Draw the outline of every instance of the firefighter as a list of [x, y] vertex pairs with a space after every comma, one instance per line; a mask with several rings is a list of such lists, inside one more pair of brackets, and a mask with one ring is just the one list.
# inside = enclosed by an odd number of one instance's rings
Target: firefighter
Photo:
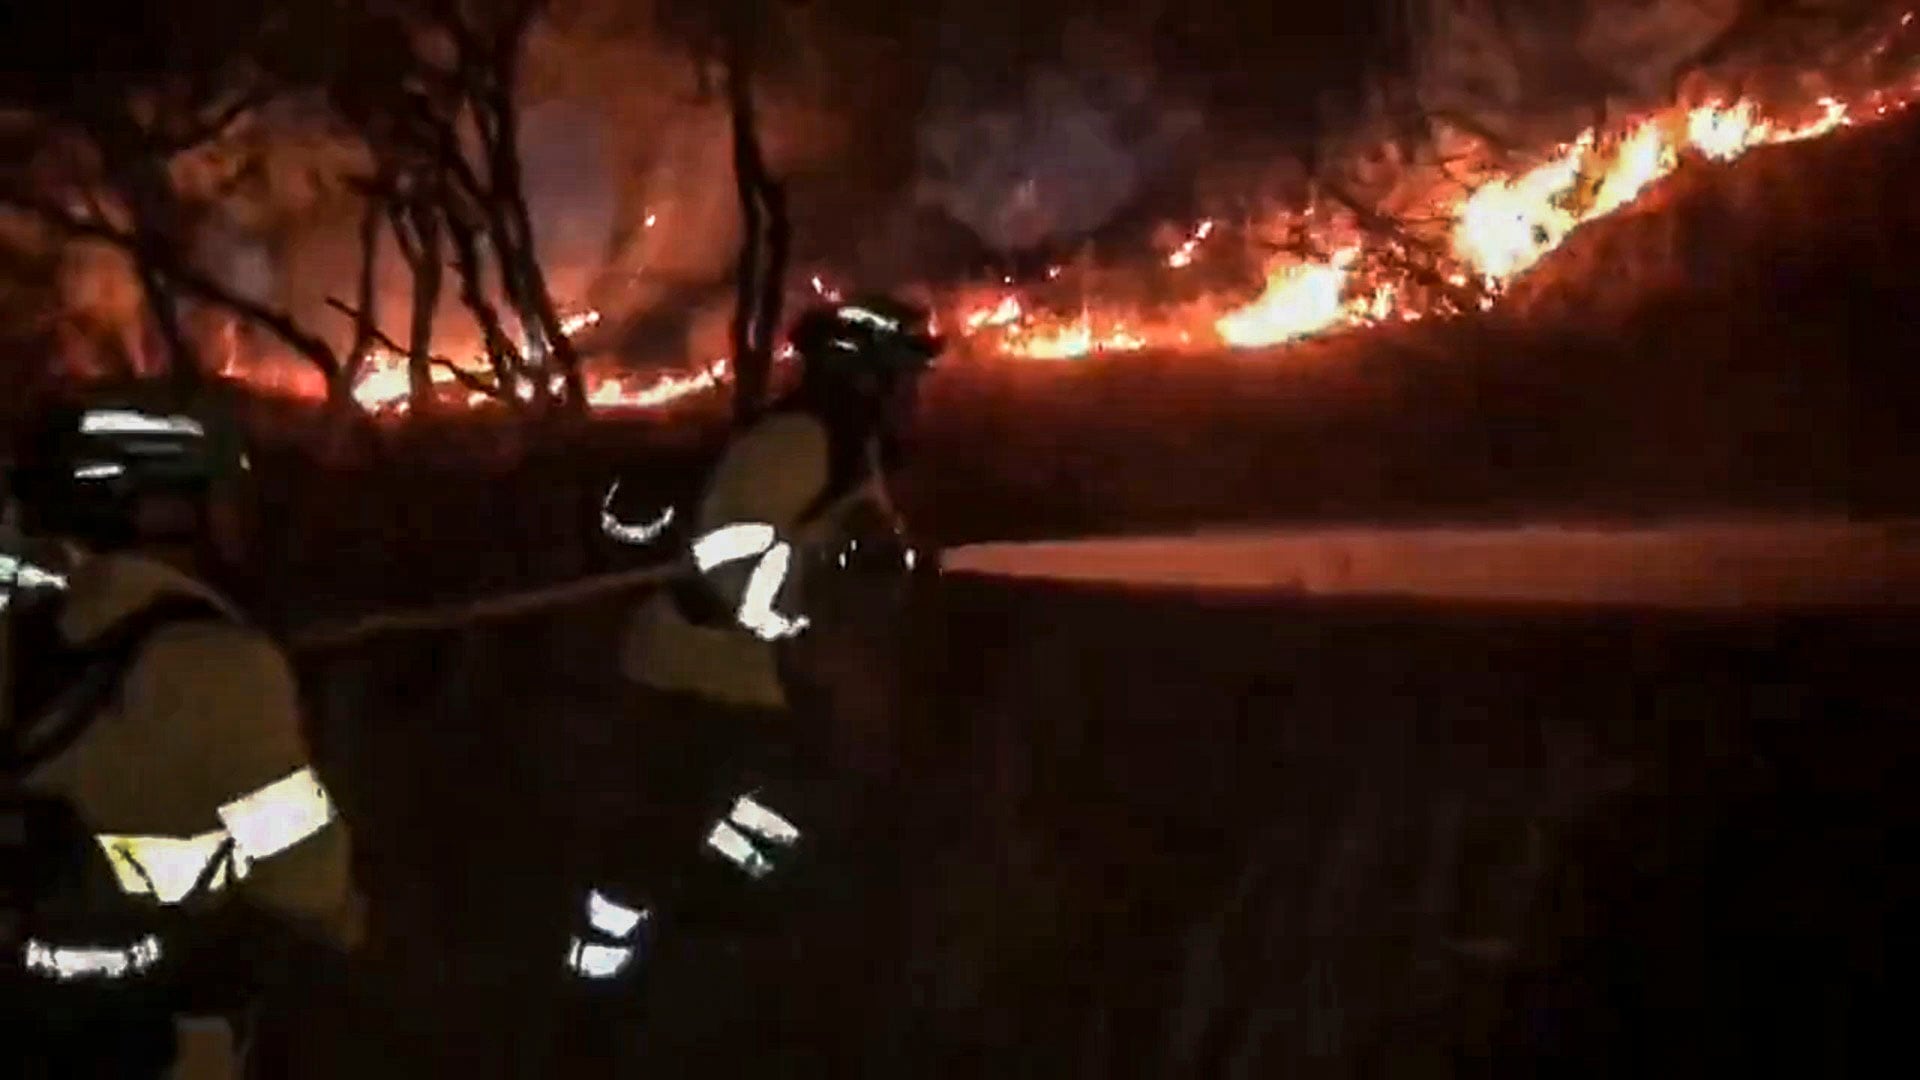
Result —
[[362, 938], [362, 907], [349, 875], [349, 835], [310, 761], [298, 721], [294, 678], [283, 652], [205, 580], [243, 555], [250, 466], [235, 427], [216, 409], [156, 410], [129, 398], [51, 411], [33, 427], [11, 470], [8, 496], [23, 535], [41, 549], [10, 560], [59, 588], [9, 589], [0, 709], [0, 874], [0, 988], [10, 1020], [0, 1055], [7, 1076], [220, 1075], [239, 1067], [251, 1004], [291, 959], [339, 956]]
[[[892, 596], [911, 571], [930, 565], [913, 547], [887, 488], [887, 475], [901, 461], [921, 377], [943, 349], [926, 311], [892, 298], [874, 295], [803, 312], [789, 334], [800, 364], [799, 385], [729, 443], [680, 526], [687, 557], [680, 577], [648, 599], [636, 614], [621, 651], [621, 669], [635, 687], [635, 712], [658, 756], [642, 763], [639, 785], [647, 816], [609, 862], [627, 860], [625, 880], [603, 879], [585, 897], [566, 965], [585, 980], [632, 979], [656, 943], [663, 962], [687, 933], [727, 933], [764, 925], [781, 904], [782, 887], [840, 818], [828, 778], [839, 771], [830, 746], [834, 701], [824, 690], [834, 641], [871, 627], [870, 609], [848, 599], [871, 583]], [[654, 993], [724, 1031], [727, 1012], [663, 971], [654, 979]], [[670, 1035], [694, 1045], [700, 1037], [677, 1029]]]

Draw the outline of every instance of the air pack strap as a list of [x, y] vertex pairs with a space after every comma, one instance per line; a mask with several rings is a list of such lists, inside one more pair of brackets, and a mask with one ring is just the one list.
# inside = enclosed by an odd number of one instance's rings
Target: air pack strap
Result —
[[231, 620], [217, 606], [197, 596], [173, 595], [160, 599], [122, 619], [93, 641], [74, 647], [60, 641], [52, 612], [20, 628], [40, 638], [18, 653], [21, 664], [44, 665], [48, 670], [17, 670], [13, 715], [18, 725], [0, 740], [0, 773], [10, 778], [23, 776], [72, 747], [117, 695], [124, 678], [150, 639], [162, 629], [182, 623]]

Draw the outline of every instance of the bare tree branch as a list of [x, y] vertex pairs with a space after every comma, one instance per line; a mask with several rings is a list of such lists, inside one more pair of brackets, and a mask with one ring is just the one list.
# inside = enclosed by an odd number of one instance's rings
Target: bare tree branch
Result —
[[[324, 374], [332, 385], [337, 379], [341, 366], [331, 347], [323, 339], [305, 329], [288, 313], [276, 310], [237, 293], [186, 264], [170, 251], [151, 251], [148, 256], [156, 259], [167, 283], [210, 304], [220, 306], [264, 327], [287, 343]], [[45, 223], [68, 236], [105, 242], [138, 257], [140, 241], [130, 232], [78, 217], [60, 207], [30, 196], [0, 189], [0, 202], [32, 214]]]
[[442, 288], [441, 220], [435, 209], [415, 192], [404, 204], [391, 207], [392, 228], [402, 252], [412, 271], [414, 283], [407, 355], [410, 396], [414, 399], [416, 412], [430, 408], [433, 398], [430, 374], [432, 330]]
[[378, 231], [383, 212], [382, 184], [368, 185], [365, 205], [359, 228], [360, 256], [360, 269], [357, 292], [357, 311], [354, 315], [354, 335], [340, 373], [340, 380], [348, 392], [359, 375], [377, 330]]
[[194, 120], [185, 130], [150, 142], [149, 152], [160, 158], [170, 158], [203, 145], [225, 135], [241, 117], [273, 100], [273, 92], [263, 88], [254, 88], [242, 93], [230, 102], [216, 108], [211, 115]]
[[514, 391], [522, 365], [520, 354], [508, 338], [498, 312], [483, 291], [484, 274], [476, 230], [457, 213], [448, 213], [445, 218], [458, 272], [461, 300], [482, 327], [488, 358], [500, 387], [503, 398], [516, 407], [522, 404]]
[[[456, 381], [472, 390], [497, 398], [505, 397], [498, 385], [489, 383], [456, 364], [451, 360], [441, 355], [429, 355], [424, 358], [431, 365], [448, 371]], [[385, 333], [375, 328], [370, 336], [374, 342], [397, 354], [404, 354], [407, 349]], [[328, 305], [358, 320], [363, 314], [338, 299], [329, 297], [326, 301]]]
[[1323, 182], [1322, 186], [1329, 197], [1354, 214], [1364, 230], [1387, 240], [1396, 247], [1418, 253], [1422, 258], [1402, 260], [1400, 265], [1424, 285], [1443, 295], [1461, 311], [1479, 310], [1487, 297], [1483, 290], [1456, 284], [1437, 268], [1448, 260], [1447, 255], [1426, 241], [1409, 233], [1397, 223], [1367, 207], [1336, 183]]
[[[578, 355], [558, 316], [539, 258], [529, 209], [521, 181], [517, 117], [513, 104], [503, 92], [491, 103], [498, 112], [500, 143], [496, 150], [495, 185], [501, 197], [495, 201], [505, 232], [511, 236], [520, 277], [518, 288], [523, 325], [530, 340], [543, 339], [562, 378], [569, 410], [577, 412], [585, 411], [586, 393]], [[534, 325], [526, 326], [530, 313]]]
[[744, 221], [743, 237], [737, 270], [736, 303], [732, 326], [736, 424], [745, 425], [757, 417], [764, 404], [771, 378], [774, 342], [780, 324], [790, 237], [783, 185], [769, 173], [759, 142], [752, 85], [753, 59], [752, 31], [741, 14], [728, 33], [725, 74], [731, 120], [736, 187]]
[[503, 391], [499, 385], [488, 382], [483, 378], [457, 365], [447, 358], [435, 355], [429, 359], [432, 365], [448, 371], [457, 382], [470, 389], [497, 399], [506, 400], [510, 395]]

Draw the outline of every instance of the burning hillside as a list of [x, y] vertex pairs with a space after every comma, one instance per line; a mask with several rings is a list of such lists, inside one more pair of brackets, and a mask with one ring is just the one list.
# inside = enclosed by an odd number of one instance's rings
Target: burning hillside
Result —
[[[1202, 275], [1216, 251], [1263, 251], [1264, 282], [1218, 288], [1215, 273], [1195, 296], [1159, 303], [1124, 301], [1102, 293], [1114, 272], [1056, 265], [1039, 284], [998, 283], [946, 290], [937, 300], [941, 315], [975, 360], [1056, 361], [1147, 351], [1194, 353], [1262, 349], [1386, 323], [1450, 317], [1492, 308], [1579, 228], [1638, 205], [1660, 181], [1679, 170], [1714, 168], [1758, 148], [1812, 139], [1885, 119], [1920, 97], [1920, 71], [1886, 60], [1909, 49], [1915, 16], [1904, 13], [1881, 27], [1835, 73], [1799, 77], [1794, 93], [1756, 93], [1696, 84], [1677, 102], [1585, 128], [1569, 140], [1528, 154], [1500, 154], [1466, 136], [1442, 169], [1404, 169], [1390, 198], [1368, 206], [1345, 192], [1319, 192], [1306, 204], [1235, 222], [1206, 217], [1190, 225], [1153, 266], [1133, 268], [1133, 277]], [[596, 409], [658, 409], [725, 383], [728, 360], [716, 358], [687, 371], [644, 377], [599, 368], [589, 380], [589, 400]], [[407, 390], [404, 360], [394, 353], [376, 353], [355, 389], [358, 401], [376, 411], [402, 408]], [[832, 297], [831, 270], [811, 276], [811, 293]], [[589, 311], [568, 320], [569, 332], [594, 326], [599, 314]], [[450, 385], [458, 376], [442, 368], [434, 378]], [[489, 399], [472, 390], [471, 403]]]

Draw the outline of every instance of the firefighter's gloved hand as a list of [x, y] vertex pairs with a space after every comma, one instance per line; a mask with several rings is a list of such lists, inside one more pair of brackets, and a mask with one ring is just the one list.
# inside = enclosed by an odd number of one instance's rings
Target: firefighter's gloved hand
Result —
[[908, 572], [919, 575], [936, 576], [940, 573], [943, 559], [943, 551], [938, 545], [931, 543], [923, 543], [911, 546], [907, 549], [905, 562]]
[[834, 554], [833, 561], [838, 568], [857, 573], [875, 573], [888, 574], [897, 573], [905, 563], [908, 549], [898, 537], [881, 536], [858, 536], [846, 540]]
[[876, 573], [890, 575], [924, 573], [938, 573], [939, 553], [937, 548], [919, 543], [905, 534], [850, 538], [835, 554], [834, 561], [839, 568], [864, 573]]

